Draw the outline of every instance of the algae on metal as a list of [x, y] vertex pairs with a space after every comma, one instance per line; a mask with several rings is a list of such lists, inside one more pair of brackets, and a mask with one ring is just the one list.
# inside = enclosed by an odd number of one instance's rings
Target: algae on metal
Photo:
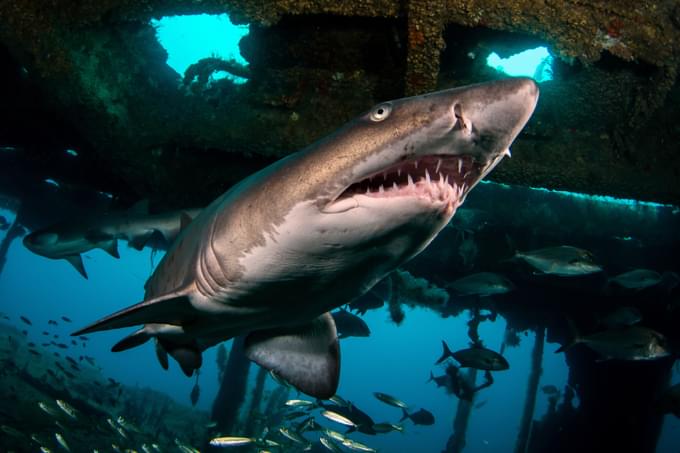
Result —
[[[167, 206], [206, 203], [247, 174], [322, 137], [373, 104], [386, 99], [496, 77], [476, 61], [457, 60], [458, 71], [442, 74], [446, 54], [464, 37], [481, 29], [495, 36], [529, 36], [547, 43], [560, 58], [561, 78], [544, 87], [538, 111], [514, 147], [518, 158], [501, 165], [491, 178], [500, 181], [680, 204], [680, 187], [675, 183], [680, 172], [676, 146], [678, 130], [668, 119], [679, 111], [670, 99], [678, 98], [677, 69], [680, 56], [680, 27], [676, 2], [606, 2], [601, 0], [537, 2], [527, 0], [397, 1], [332, 2], [328, 1], [291, 1], [175, 0], [52, 2], [30, 0], [0, 3], [0, 41], [13, 55], [6, 65], [26, 73], [24, 84], [40, 89], [44, 103], [35, 107], [50, 112], [73, 126], [101, 180], [117, 181], [114, 192], [125, 199], [151, 198]], [[241, 44], [250, 65], [251, 82], [239, 87], [224, 80], [207, 86], [198, 82], [183, 86], [180, 78], [165, 63], [166, 53], [157, 41], [149, 20], [163, 15], [228, 12], [239, 23], [251, 23], [253, 31]], [[290, 23], [315, 31], [296, 36]], [[274, 63], [283, 55], [293, 56], [287, 64]], [[459, 36], [445, 33], [454, 24]], [[467, 78], [459, 74], [474, 69]]]

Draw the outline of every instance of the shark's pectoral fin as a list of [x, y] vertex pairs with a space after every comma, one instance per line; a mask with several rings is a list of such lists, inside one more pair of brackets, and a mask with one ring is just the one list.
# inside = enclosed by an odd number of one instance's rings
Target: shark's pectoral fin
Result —
[[133, 305], [106, 317], [72, 334], [74, 336], [100, 331], [151, 323], [183, 325], [192, 321], [195, 317], [195, 310], [191, 304], [188, 296], [193, 289], [191, 285], [186, 288]]
[[112, 348], [112, 352], [118, 352], [126, 350], [143, 344], [148, 341], [150, 337], [147, 333], [144, 328], [142, 328], [134, 332], [121, 340], [115, 344]]
[[329, 398], [335, 394], [338, 385], [340, 365], [340, 350], [335, 325], [331, 313], [325, 313], [308, 324], [289, 328], [279, 328], [252, 332], [246, 339], [245, 352], [247, 357], [267, 369], [271, 370], [306, 394], [322, 399]]
[[82, 258], [78, 253], [78, 255], [74, 255], [66, 256], [65, 258], [85, 279], [89, 279], [85, 269], [82, 259]]

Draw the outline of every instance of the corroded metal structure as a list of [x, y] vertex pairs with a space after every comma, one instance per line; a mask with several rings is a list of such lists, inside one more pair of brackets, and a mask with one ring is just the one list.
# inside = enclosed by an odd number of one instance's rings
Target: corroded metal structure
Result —
[[[165, 205], [194, 204], [211, 199], [246, 174], [317, 139], [377, 101], [497, 76], [478, 60], [465, 58], [497, 45], [510, 51], [524, 41], [546, 42], [560, 59], [555, 82], [544, 86], [541, 107], [514, 150], [521, 157], [501, 166], [492, 178], [499, 181], [676, 203], [680, 203], [679, 127], [670, 119], [678, 116], [677, 68], [680, 57], [680, 7], [672, 0], [655, 2], [587, 0], [580, 1], [480, 0], [337, 1], [113, 0], [80, 2], [27, 0], [0, 3], [0, 33], [4, 65], [17, 76], [3, 76], [7, 131], [0, 136], [1, 140], [24, 146], [29, 154], [76, 143], [86, 159], [89, 177], [73, 180], [130, 198], [149, 197]], [[235, 21], [252, 24], [252, 34], [240, 44], [251, 65], [252, 82], [240, 88], [226, 83], [209, 86], [183, 85], [180, 78], [165, 63], [166, 56], [148, 20], [162, 15], [229, 12]], [[56, 124], [65, 133], [45, 132]], [[26, 94], [38, 88], [43, 94], [37, 98]], [[28, 102], [42, 114], [19, 106]]]

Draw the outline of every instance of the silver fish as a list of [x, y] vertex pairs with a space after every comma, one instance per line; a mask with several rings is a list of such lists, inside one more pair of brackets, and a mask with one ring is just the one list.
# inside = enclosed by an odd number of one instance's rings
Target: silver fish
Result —
[[594, 257], [589, 251], [570, 246], [559, 246], [524, 252], [516, 252], [515, 258], [523, 260], [541, 273], [546, 274], [566, 277], [586, 275], [603, 271], [602, 267], [594, 262]]
[[280, 427], [279, 432], [284, 436], [294, 442], [299, 444], [306, 445], [310, 443], [295, 431], [292, 430], [285, 427]]
[[321, 413], [321, 415], [330, 420], [343, 425], [353, 427], [358, 426], [352, 421], [348, 418], [333, 411], [326, 410]]
[[296, 399], [292, 399], [285, 402], [286, 407], [287, 406], [294, 407], [311, 407], [316, 405], [316, 403], [312, 401], [306, 400]]
[[646, 327], [640, 326], [633, 326], [625, 328], [608, 330], [581, 337], [577, 332], [572, 342], [558, 349], [556, 353], [565, 351], [577, 344], [583, 343], [601, 355], [603, 359], [613, 359], [634, 361], [659, 359], [669, 356], [671, 352], [668, 346], [668, 342], [664, 335]]
[[59, 408], [71, 418], [77, 421], [77, 417], [75, 409], [70, 405], [64, 401], [57, 398], [56, 402]]
[[330, 439], [326, 437], [322, 436], [319, 439], [320, 443], [328, 450], [334, 453], [342, 453], [343, 451], [341, 448]]
[[657, 285], [661, 280], [662, 276], [658, 272], [647, 269], [636, 269], [618, 275], [608, 280], [609, 285], [615, 285], [629, 290], [638, 291]]
[[515, 289], [514, 284], [508, 279], [500, 274], [489, 272], [482, 272], [469, 275], [456, 280], [446, 285], [446, 288], [453, 290], [458, 296], [487, 296], [506, 293]]
[[373, 395], [379, 400], [387, 404], [395, 407], [400, 408], [408, 409], [408, 405], [402, 401], [390, 395], [384, 393], [378, 392], [374, 392]]
[[352, 450], [358, 451], [362, 451], [372, 453], [376, 452], [377, 450], [364, 444], [354, 440], [346, 438], [342, 443], [342, 445]]
[[234, 447], [253, 444], [256, 442], [256, 438], [247, 437], [229, 436], [220, 437], [214, 438], [210, 441], [210, 446], [221, 447]]
[[65, 450], [69, 452], [71, 451], [71, 450], [68, 444], [64, 438], [60, 433], [55, 433], [55, 437], [60, 446]]

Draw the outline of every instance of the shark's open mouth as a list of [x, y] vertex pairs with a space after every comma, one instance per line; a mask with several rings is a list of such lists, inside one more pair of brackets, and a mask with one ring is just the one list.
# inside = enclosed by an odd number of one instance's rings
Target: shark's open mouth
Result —
[[460, 204], [469, 191], [490, 169], [496, 161], [483, 163], [477, 162], [471, 155], [430, 155], [402, 161], [351, 185], [335, 201], [340, 201], [358, 194], [373, 197], [392, 197], [409, 196], [426, 197], [436, 201], [450, 201]]

